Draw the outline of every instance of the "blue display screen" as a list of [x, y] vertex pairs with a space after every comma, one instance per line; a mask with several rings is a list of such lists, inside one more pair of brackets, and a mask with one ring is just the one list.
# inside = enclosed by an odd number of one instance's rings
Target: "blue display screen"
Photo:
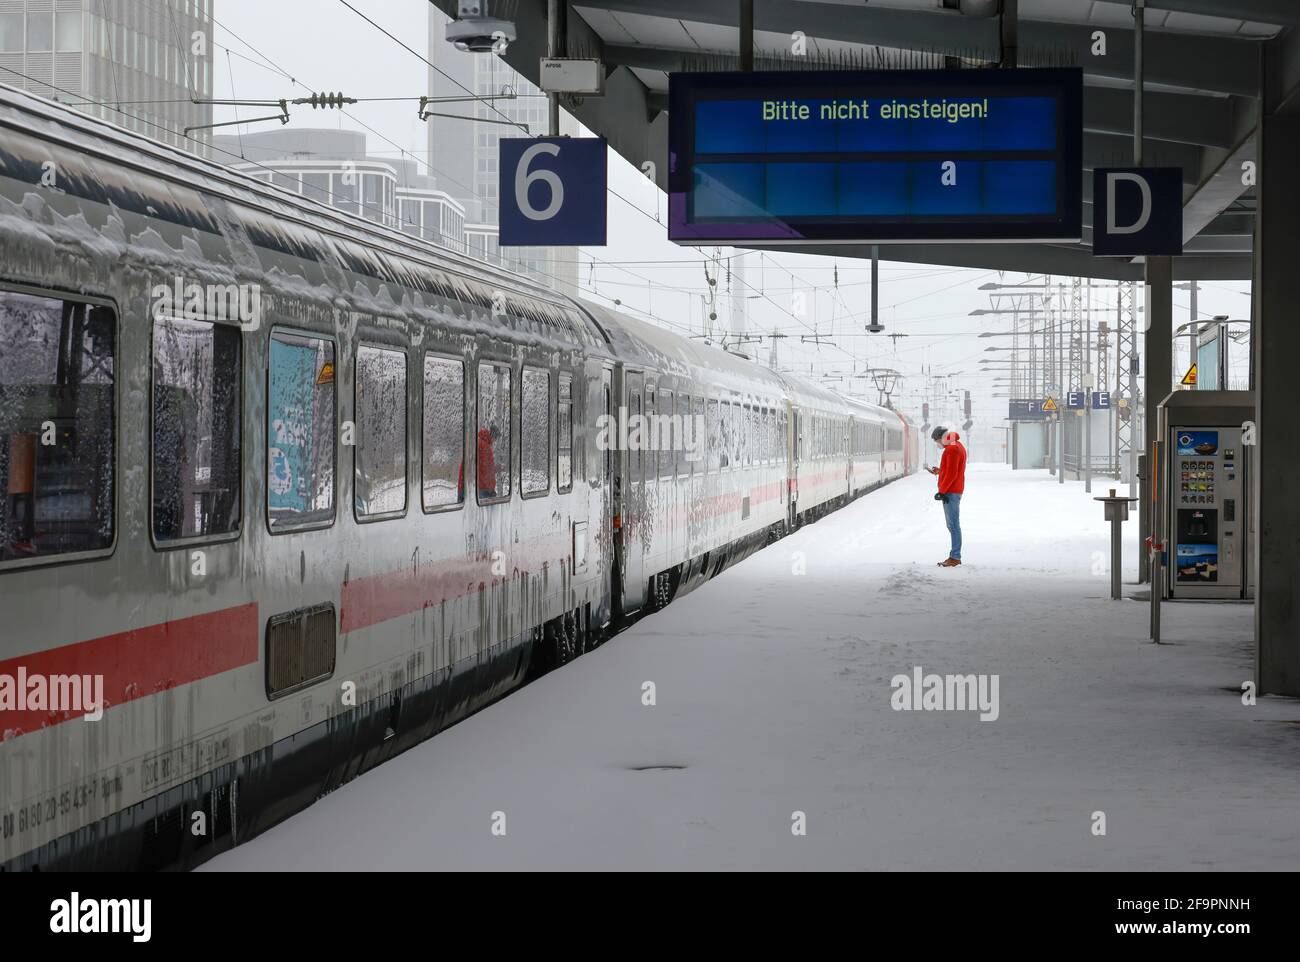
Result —
[[828, 241], [1078, 240], [1081, 220], [1081, 73], [1077, 70], [1011, 70], [674, 74], [670, 79], [670, 239], [685, 243], [778, 243]]

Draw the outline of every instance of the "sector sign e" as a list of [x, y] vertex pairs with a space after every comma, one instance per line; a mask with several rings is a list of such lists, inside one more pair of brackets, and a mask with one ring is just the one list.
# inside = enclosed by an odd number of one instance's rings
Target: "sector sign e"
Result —
[[499, 143], [499, 242], [501, 246], [604, 246], [607, 240], [607, 210], [606, 141], [602, 138], [555, 138], [502, 138]]

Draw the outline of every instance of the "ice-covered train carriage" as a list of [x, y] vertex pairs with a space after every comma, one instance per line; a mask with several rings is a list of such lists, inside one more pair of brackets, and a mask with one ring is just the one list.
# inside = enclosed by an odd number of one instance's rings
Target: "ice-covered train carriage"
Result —
[[19, 869], [187, 867], [249, 837], [542, 671], [588, 650], [631, 615], [665, 604], [769, 540], [916, 466], [916, 430], [896, 415], [532, 283], [0, 85], [0, 688], [0, 867]]

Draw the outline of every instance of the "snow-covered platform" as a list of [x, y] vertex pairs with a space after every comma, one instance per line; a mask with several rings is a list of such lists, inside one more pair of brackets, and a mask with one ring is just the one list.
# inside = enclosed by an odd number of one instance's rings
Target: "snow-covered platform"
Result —
[[[772, 546], [574, 662], [343, 788], [270, 832], [208, 864], [208, 869], [1295, 869], [1300, 866], [1300, 703], [1276, 697], [1243, 706], [1240, 685], [1252, 677], [1251, 606], [1215, 603], [1165, 605], [1163, 646], [1147, 642], [1148, 604], [1109, 600], [1108, 523], [1081, 484], [993, 465], [971, 465], [963, 507], [965, 565], [939, 570], [948, 539], [928, 474], [897, 482]], [[902, 697], [892, 680], [926, 674], [983, 675], [997, 678], [996, 719], [981, 720], [979, 710], [894, 710]], [[1136, 566], [1136, 521], [1126, 524], [1125, 564]]]

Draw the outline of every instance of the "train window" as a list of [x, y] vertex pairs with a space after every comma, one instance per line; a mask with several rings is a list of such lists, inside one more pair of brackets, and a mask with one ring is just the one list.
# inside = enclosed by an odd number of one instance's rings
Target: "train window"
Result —
[[723, 465], [724, 454], [722, 446], [721, 421], [719, 414], [719, 401], [710, 398], [707, 402], [706, 430], [707, 444], [707, 471], [712, 474], [719, 471]]
[[751, 465], [750, 434], [749, 428], [750, 416], [750, 406], [746, 404], [742, 406], [738, 404], [736, 408], [738, 423], [737, 435], [739, 440], [738, 464], [747, 467]]
[[749, 458], [750, 463], [762, 464], [763, 459], [762, 413], [761, 409], [754, 407], [748, 409], [750, 443]]
[[699, 443], [694, 431], [694, 425], [691, 421], [692, 400], [688, 395], [679, 394], [677, 399], [676, 412], [679, 428], [676, 440], [674, 460], [675, 464], [675, 473], [677, 477], [688, 477], [690, 473], [690, 463], [687, 459], [688, 447], [693, 447]]
[[476, 472], [478, 500], [482, 502], [509, 499], [511, 492], [510, 438], [511, 426], [511, 369], [508, 364], [495, 362], [480, 362], [478, 369], [476, 452]]
[[424, 360], [423, 386], [422, 507], [425, 512], [461, 505], [464, 501], [464, 447], [465, 417], [464, 361], [426, 353]]
[[153, 389], [152, 530], [157, 544], [187, 539], [237, 534], [241, 524], [241, 332], [239, 327], [207, 321], [160, 317], [153, 324]]
[[720, 416], [721, 448], [720, 460], [721, 464], [721, 469], [726, 470], [731, 468], [734, 464], [734, 422], [732, 416], [732, 404], [728, 401], [720, 401]]
[[562, 372], [559, 376], [557, 469], [557, 490], [562, 493], [573, 490], [573, 420], [572, 375]]
[[657, 450], [655, 428], [656, 394], [655, 385], [647, 382], [645, 392], [644, 419], [641, 433], [641, 444], [644, 452], [645, 472], [645, 480], [654, 480], [657, 476]]
[[642, 407], [643, 374], [627, 374], [626, 390], [628, 403], [625, 415], [628, 421], [628, 465], [629, 477], [632, 484], [639, 484], [644, 478], [642, 471], [642, 455], [641, 446], [630, 444], [631, 426], [635, 417], [639, 423]]
[[671, 391], [663, 390], [661, 397], [660, 413], [664, 416], [660, 419], [664, 430], [656, 430], [656, 434], [661, 447], [659, 454], [659, 477], [669, 479], [673, 477], [675, 469], [674, 452], [681, 448], [680, 425], [680, 418], [674, 418], [674, 396]]
[[355, 417], [356, 435], [354, 449], [354, 510], [358, 519], [391, 517], [405, 512], [407, 499], [406, 438], [407, 406], [407, 366], [405, 353], [399, 350], [362, 345], [358, 348], [355, 381]]
[[522, 379], [521, 415], [521, 495], [527, 496], [545, 493], [549, 490], [550, 438], [550, 375], [548, 371], [524, 367]]
[[273, 531], [304, 525], [324, 525], [334, 521], [334, 501], [336, 424], [335, 385], [335, 344], [329, 339], [276, 330], [270, 337], [267, 414], [267, 484], [268, 526]]
[[732, 404], [732, 450], [737, 458], [734, 462], [738, 469], [748, 461], [749, 444], [745, 442], [745, 409], [737, 399]]
[[704, 446], [706, 438], [705, 417], [705, 400], [701, 397], [690, 398], [690, 412], [692, 416], [692, 428], [691, 439], [697, 453], [693, 462], [688, 458], [684, 470], [684, 475], [702, 474], [705, 468], [705, 456]]
[[0, 498], [0, 563], [110, 549], [114, 536], [115, 396], [116, 315], [109, 307], [0, 290]]

